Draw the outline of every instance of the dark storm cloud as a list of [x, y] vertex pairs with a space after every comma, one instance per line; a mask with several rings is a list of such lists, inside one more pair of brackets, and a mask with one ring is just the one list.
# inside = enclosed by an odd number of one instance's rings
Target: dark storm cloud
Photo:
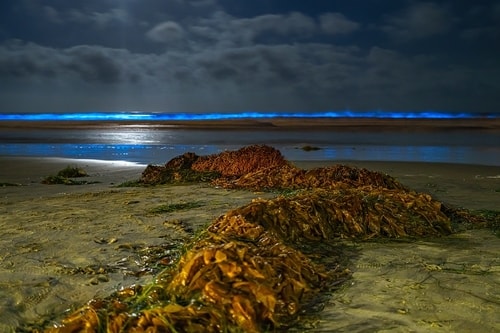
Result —
[[[489, 83], [485, 72], [469, 70], [468, 76], [461, 75], [463, 68], [442, 69], [430, 59], [408, 58], [394, 51], [375, 47], [367, 53], [355, 48], [341, 48], [317, 44], [242, 47], [228, 50], [212, 50], [189, 56], [166, 53], [157, 55], [133, 54], [123, 51], [88, 46], [73, 48], [61, 51], [33, 45], [17, 46], [17, 53], [26, 54], [28, 48], [32, 57], [19, 58], [20, 63], [10, 64], [3, 62], [5, 50], [1, 50], [0, 73], [4, 76], [15, 76], [17, 80], [24, 78], [30, 81], [43, 81], [48, 85], [53, 81], [97, 83], [107, 85], [125, 85], [131, 90], [162, 91], [171, 98], [173, 93], [200, 95], [200, 99], [190, 101], [190, 110], [202, 111], [208, 96], [230, 91], [232, 95], [246, 105], [259, 105], [264, 108], [264, 99], [255, 104], [254, 97], [265, 98], [269, 96], [289, 96], [289, 98], [272, 102], [291, 110], [305, 109], [312, 104], [319, 108], [349, 108], [366, 109], [382, 107], [392, 109], [404, 108], [414, 109], [425, 108], [429, 105], [445, 107], [447, 103], [456, 107], [463, 105], [463, 99], [471, 94], [493, 95], [497, 85], [492, 79]], [[476, 82], [476, 87], [466, 81], [471, 78]], [[151, 96], [150, 103], [162, 98]], [[458, 96], [453, 95], [458, 87], [460, 92]], [[14, 72], [9, 72], [9, 68], [16, 68]]]
[[206, 80], [215, 81], [232, 81], [243, 87], [254, 84], [264, 85], [275, 84], [293, 86], [302, 75], [304, 59], [300, 59], [296, 48], [292, 46], [281, 45], [283, 46], [263, 46], [240, 48], [234, 50], [214, 52], [210, 55], [199, 56], [195, 63], [196, 68], [204, 73]]
[[121, 67], [118, 55], [123, 51], [105, 49], [100, 47], [78, 46], [64, 50], [57, 50], [30, 43], [25, 44], [18, 41], [13, 41], [8, 44], [0, 48], [0, 75], [5, 78], [34, 80], [45, 79], [69, 79], [73, 74], [85, 81], [107, 83], [109, 84], [119, 82], [121, 75]]
[[93, 81], [105, 83], [116, 83], [120, 81], [121, 73], [121, 66], [112, 53], [121, 53], [119, 52], [110, 52], [101, 48], [85, 46], [76, 46], [65, 51], [68, 56], [67, 62], [64, 65], [68, 70], [73, 72], [80, 76], [84, 81]]
[[[82, 109], [139, 109], [187, 111], [284, 110], [369, 109], [408, 110], [435, 109], [496, 112], [499, 108], [496, 95], [500, 88], [500, 67], [490, 51], [499, 49], [493, 42], [498, 39], [500, 6], [495, 4], [462, 6], [437, 2], [406, 1], [397, 6], [377, 6], [369, 13], [360, 11], [355, 4], [339, 6], [312, 3], [308, 8], [269, 1], [251, 16], [226, 11], [222, 1], [204, 0], [141, 1], [137, 0], [70, 2], [25, 0], [6, 7], [4, 19], [0, 21], [0, 35], [5, 39], [0, 44], [0, 99], [5, 107], [30, 111], [41, 107], [68, 108], [73, 103]], [[32, 24], [15, 24], [11, 17], [31, 18]], [[19, 96], [37, 96], [31, 105]], [[68, 96], [64, 103], [61, 96]]]
[[31, 43], [26, 44], [20, 41], [11, 41], [0, 47], [0, 76], [5, 79], [21, 79], [39, 76], [44, 77], [52, 77], [56, 76], [57, 68], [57, 55], [52, 49], [44, 47]]

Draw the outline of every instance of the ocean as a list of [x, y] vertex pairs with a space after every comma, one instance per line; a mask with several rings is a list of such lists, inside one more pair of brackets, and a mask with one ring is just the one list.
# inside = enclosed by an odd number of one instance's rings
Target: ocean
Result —
[[[449, 163], [500, 166], [500, 131], [474, 128], [438, 129], [425, 130], [392, 128], [377, 129], [370, 127], [365, 129], [306, 127], [301, 129], [273, 127], [243, 128], [225, 128], [221, 129], [196, 127], [192, 128], [143, 124], [137, 125], [130, 124], [89, 128], [34, 128], [10, 127], [0, 129], [0, 156], [56, 157], [105, 160], [120, 160], [144, 164], [162, 164], [176, 156], [188, 152], [204, 155], [218, 153], [225, 150], [234, 150], [246, 145], [257, 144], [267, 144], [279, 149], [289, 161], [373, 161]], [[305, 146], [320, 148], [306, 151]]]

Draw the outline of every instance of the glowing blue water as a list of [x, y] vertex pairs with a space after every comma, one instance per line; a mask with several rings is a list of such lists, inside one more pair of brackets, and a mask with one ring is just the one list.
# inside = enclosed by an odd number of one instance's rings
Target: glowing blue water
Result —
[[[279, 149], [288, 160], [354, 161], [359, 160], [384, 161], [430, 162], [476, 164], [500, 166], [500, 131], [472, 129], [457, 129], [442, 131], [412, 131], [390, 130], [377, 131], [368, 129], [353, 131], [348, 128], [333, 131], [328, 129], [292, 129], [284, 130], [272, 127], [215, 130], [199, 128], [189, 129], [172, 127], [142, 126], [130, 126], [110, 126], [103, 128], [65, 128], [61, 129], [41, 128], [6, 128], [0, 132], [0, 155], [10, 156], [59, 157], [84, 159], [121, 160], [146, 164], [160, 164], [188, 151], [201, 155], [217, 153], [226, 150], [233, 150], [249, 144], [267, 144]], [[300, 148], [305, 145], [318, 146], [320, 150], [306, 152]]]
[[481, 118], [493, 119], [500, 117], [498, 114], [480, 114], [471, 112], [467, 113], [459, 113], [435, 111], [429, 111], [409, 112], [403, 111], [397, 112], [381, 111], [361, 112], [346, 110], [342, 111], [310, 112], [249, 112], [227, 113], [165, 113], [143, 112], [96, 112], [74, 113], [36, 113], [14, 114], [0, 114], [0, 121], [5, 120], [32, 121], [45, 121], [52, 120], [56, 121], [69, 120], [132, 120], [141, 121], [196, 120], [224, 120], [247, 119], [291, 118], [361, 118], [406, 119], [456, 119]]
[[[440, 146], [400, 146], [378, 145], [321, 145], [318, 151], [303, 151], [299, 145], [287, 144], [273, 144], [272, 146], [280, 150], [286, 159], [293, 161], [323, 161], [332, 162], [355, 161], [423, 162], [465, 164], [500, 166], [500, 148], [490, 147], [478, 149], [474, 147]], [[0, 156], [58, 157], [77, 159], [113, 160], [126, 161], [143, 164], [162, 164], [177, 156], [187, 152], [193, 152], [199, 155], [205, 155], [219, 153], [226, 150], [235, 150], [241, 148], [241, 145], [218, 145], [214, 144], [204, 145], [199, 144], [183, 145], [149, 145], [127, 144], [25, 144], [21, 143], [11, 144], [0, 144]]]

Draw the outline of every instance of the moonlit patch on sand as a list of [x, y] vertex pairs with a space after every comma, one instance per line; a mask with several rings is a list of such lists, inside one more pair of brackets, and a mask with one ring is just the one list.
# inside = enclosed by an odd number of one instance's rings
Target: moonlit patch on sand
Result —
[[93, 164], [97, 166], [102, 165], [111, 165], [115, 167], [143, 167], [147, 165], [145, 164], [141, 164], [141, 163], [119, 160], [109, 160], [87, 159], [80, 159], [60, 158], [48, 158], [53, 160], [56, 162], [60, 162], [64, 163], [65, 162], [71, 164], [77, 163], [80, 164], [89, 164], [89, 165]]

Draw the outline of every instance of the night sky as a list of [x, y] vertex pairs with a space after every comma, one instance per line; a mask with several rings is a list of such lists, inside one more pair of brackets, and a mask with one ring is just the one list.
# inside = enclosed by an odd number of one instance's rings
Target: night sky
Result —
[[177, 112], [306, 111], [344, 110], [365, 111], [369, 110], [406, 111], [436, 110], [458, 112], [500, 113], [500, 1], [482, 1], [328, 0], [94, 0], [78, 1], [56, 0], [1, 0], [0, 5], [0, 113], [31, 112], [139, 111]]

